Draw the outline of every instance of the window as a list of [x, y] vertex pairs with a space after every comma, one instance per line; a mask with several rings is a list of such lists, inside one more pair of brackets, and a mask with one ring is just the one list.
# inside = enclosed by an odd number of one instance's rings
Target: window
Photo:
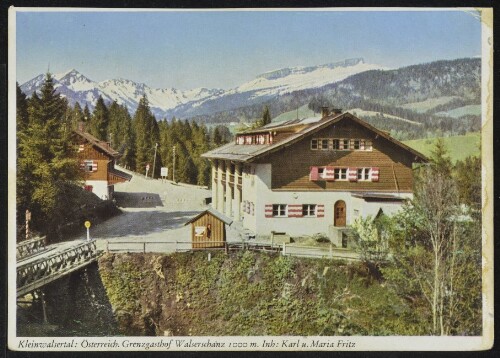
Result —
[[353, 139], [352, 142], [352, 149], [357, 150], [361, 149], [360, 148], [360, 140], [358, 139]]
[[318, 177], [320, 178], [324, 178], [325, 174], [325, 168], [323, 167], [319, 167], [318, 170]]
[[302, 205], [302, 216], [305, 217], [315, 217], [316, 215], [316, 205], [314, 204], [306, 204]]
[[363, 180], [367, 181], [370, 180], [370, 168], [358, 168], [357, 171], [357, 178], [359, 181], [363, 181]]
[[347, 168], [335, 168], [334, 171], [334, 179], [337, 180], [347, 180]]
[[91, 160], [84, 160], [83, 166], [85, 171], [88, 172], [92, 172], [97, 170], [97, 163], [95, 163]]
[[311, 150], [317, 150], [318, 148], [318, 140], [316, 139], [312, 139], [311, 142]]
[[319, 146], [321, 150], [328, 150], [328, 139], [320, 139], [319, 142]]
[[343, 146], [342, 146], [344, 150], [348, 150], [349, 148], [349, 139], [342, 139], [342, 142]]
[[287, 205], [285, 204], [273, 204], [273, 217], [286, 217]]
[[340, 149], [340, 140], [338, 139], [333, 139], [333, 149], [336, 150]]

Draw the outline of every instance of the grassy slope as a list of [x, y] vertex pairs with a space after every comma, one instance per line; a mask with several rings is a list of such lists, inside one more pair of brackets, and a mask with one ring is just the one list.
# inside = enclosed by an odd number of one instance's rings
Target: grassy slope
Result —
[[278, 255], [247, 252], [212, 253], [211, 261], [207, 260], [207, 252], [183, 253], [168, 255], [140, 254], [107, 254], [99, 259], [99, 271], [122, 333], [126, 335], [192, 335], [196, 336], [215, 335], [372, 335], [425, 334], [409, 304], [398, 297], [393, 290], [373, 279], [360, 264], [347, 264], [339, 261], [282, 257]]
[[[444, 141], [447, 148], [450, 153], [451, 160], [455, 162], [458, 160], [462, 160], [469, 156], [480, 156], [480, 133], [468, 133], [468, 134], [461, 136], [443, 137]], [[426, 139], [421, 139], [404, 141], [404, 143], [425, 155], [429, 156], [434, 146], [437, 138], [430, 138]]]

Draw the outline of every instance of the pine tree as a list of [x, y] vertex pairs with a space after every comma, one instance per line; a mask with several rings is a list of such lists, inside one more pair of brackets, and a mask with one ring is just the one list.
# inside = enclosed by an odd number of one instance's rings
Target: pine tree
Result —
[[17, 165], [17, 206], [19, 215], [28, 209], [33, 213], [33, 223], [35, 227], [46, 220], [56, 205], [56, 198], [63, 184], [69, 182], [77, 182], [80, 176], [75, 151], [69, 139], [69, 133], [65, 133], [63, 124], [66, 111], [66, 102], [55, 92], [51, 75], [47, 74], [41, 93], [40, 99], [36, 94], [29, 102], [29, 125], [23, 130], [18, 132], [19, 144], [19, 153]]
[[17, 82], [16, 84], [16, 114], [17, 130], [22, 131], [26, 129], [29, 123], [28, 104], [27, 97], [22, 91]]
[[103, 96], [99, 96], [94, 110], [91, 117], [90, 124], [89, 132], [99, 139], [104, 141], [108, 141], [109, 112], [102, 97]]
[[87, 103], [84, 108], [83, 113], [84, 122], [90, 122], [91, 118], [92, 117]]
[[139, 172], [145, 172], [146, 165], [150, 163], [150, 172], [147, 174], [150, 175], [154, 159], [154, 151], [155, 143], [159, 142], [159, 131], [156, 119], [151, 113], [146, 95], [144, 95], [141, 99], [133, 119], [133, 127], [135, 135], [136, 169]]
[[444, 142], [443, 138], [438, 138], [435, 144], [434, 148], [431, 152], [430, 160], [435, 172], [448, 176], [451, 176], [452, 164], [449, 153]]
[[266, 105], [264, 109], [264, 111], [262, 117], [262, 125], [264, 126], [271, 123], [272, 120], [271, 117], [269, 109], [270, 108]]

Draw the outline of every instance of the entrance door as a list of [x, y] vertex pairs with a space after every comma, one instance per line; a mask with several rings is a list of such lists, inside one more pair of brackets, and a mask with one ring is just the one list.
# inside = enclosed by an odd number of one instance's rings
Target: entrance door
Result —
[[335, 203], [334, 208], [334, 226], [341, 227], [345, 227], [346, 225], [346, 205], [344, 201], [340, 200]]

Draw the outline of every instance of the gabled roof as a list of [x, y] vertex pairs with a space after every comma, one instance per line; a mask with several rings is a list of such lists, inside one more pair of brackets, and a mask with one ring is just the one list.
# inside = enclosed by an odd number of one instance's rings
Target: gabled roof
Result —
[[100, 140], [95, 137], [89, 133], [76, 129], [72, 131], [83, 138], [102, 151], [107, 155], [113, 158], [117, 158], [121, 156], [121, 154], [117, 151], [112, 148], [111, 147], [108, 143]]
[[128, 181], [130, 181], [131, 180], [133, 176], [129, 174], [119, 170], [115, 168], [111, 168], [109, 171], [110, 174], [113, 174]]
[[253, 134], [278, 131], [292, 126], [301, 125], [307, 125], [305, 127], [279, 141], [272, 144], [239, 145], [234, 142], [232, 142], [203, 154], [202, 157], [213, 159], [219, 159], [243, 162], [251, 162], [297, 142], [307, 136], [315, 133], [345, 118], [348, 118], [378, 135], [395, 144], [413, 155], [421, 161], [429, 161], [424, 155], [397, 140], [393, 138], [387, 133], [378, 129], [364, 121], [346, 112], [347, 113], [334, 114], [316, 121], [309, 120], [307, 124], [298, 122], [292, 123], [284, 122], [282, 126], [263, 127], [256, 130], [246, 131], [241, 134]]
[[194, 217], [187, 221], [184, 226], [185, 226], [195, 221], [207, 213], [209, 213], [223, 222], [228, 225], [232, 225], [233, 220], [224, 215], [216, 210], [212, 208], [209, 208], [201, 212]]

